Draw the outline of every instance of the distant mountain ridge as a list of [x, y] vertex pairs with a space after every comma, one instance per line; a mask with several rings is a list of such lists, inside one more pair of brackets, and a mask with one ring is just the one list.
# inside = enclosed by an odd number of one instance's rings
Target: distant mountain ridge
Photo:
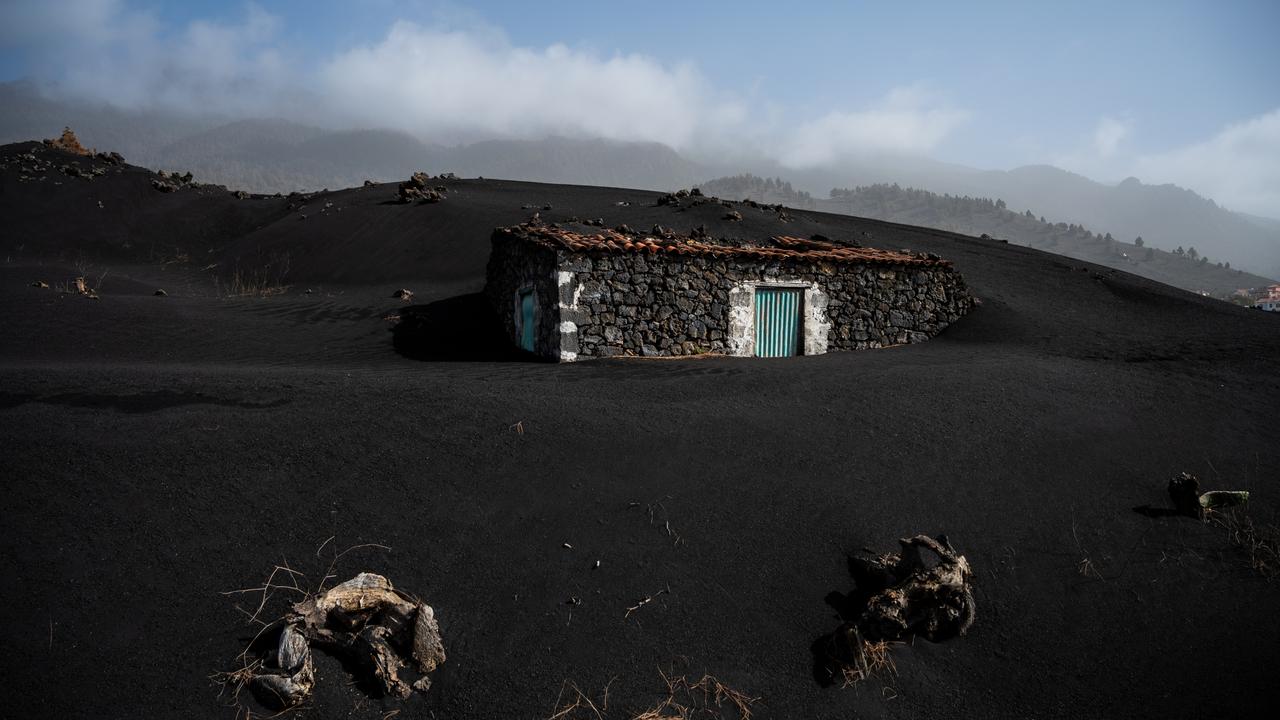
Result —
[[548, 137], [540, 140], [492, 140], [452, 147], [426, 142], [405, 132], [376, 129], [336, 131], [278, 119], [246, 120], [201, 116], [134, 113], [107, 106], [70, 103], [44, 98], [35, 87], [25, 83], [0, 83], [0, 143], [55, 136], [65, 124], [73, 127], [86, 145], [122, 152], [131, 162], [156, 169], [192, 171], [198, 180], [261, 193], [357, 186], [365, 180], [393, 181], [420, 170], [535, 181], [666, 190], [695, 185], [707, 178], [745, 172], [782, 176], [797, 189], [825, 199], [831, 189], [896, 183], [941, 194], [1003, 199], [1011, 210], [1043, 216], [1051, 223], [1073, 224], [1128, 240], [1143, 235], [1148, 246], [1168, 251], [1192, 246], [1219, 262], [1280, 279], [1280, 221], [1233, 213], [1191, 191], [1171, 185], [1146, 185], [1133, 178], [1111, 186], [1050, 166], [1027, 166], [1008, 171], [986, 171], [919, 158], [889, 158], [802, 170], [787, 170], [766, 159], [697, 162], [662, 144]]
[[933, 228], [977, 236], [984, 235], [1115, 268], [1195, 292], [1235, 301], [1236, 290], [1251, 289], [1257, 294], [1272, 281], [1267, 278], [1232, 268], [1229, 262], [1207, 256], [1195, 245], [1170, 252], [1150, 247], [1140, 238], [1118, 239], [1110, 233], [1095, 232], [1073, 223], [1050, 222], [1027, 211], [1014, 213], [1002, 199], [946, 195], [895, 185], [882, 184], [832, 190], [828, 199], [815, 199], [807, 192], [796, 190], [786, 180], [741, 175], [713, 180], [700, 186], [703, 192], [720, 197], [744, 199]]

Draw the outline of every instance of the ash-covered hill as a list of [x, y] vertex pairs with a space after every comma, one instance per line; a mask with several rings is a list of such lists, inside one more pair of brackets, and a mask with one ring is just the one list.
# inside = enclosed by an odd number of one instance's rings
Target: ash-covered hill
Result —
[[[1127, 241], [1141, 235], [1150, 247], [1171, 252], [1181, 245], [1247, 272], [1280, 278], [1280, 230], [1273, 220], [1254, 218], [1229, 210], [1193, 192], [1171, 185], [1150, 185], [1131, 178], [1119, 184], [1105, 184], [1051, 166], [1029, 166], [1006, 171], [987, 171], [914, 157], [893, 157], [836, 163], [801, 171], [747, 153], [740, 157], [696, 156], [660, 144], [551, 137], [531, 140], [495, 140], [458, 144], [377, 128], [322, 128], [289, 120], [223, 117], [214, 108], [198, 114], [147, 113], [48, 97], [33, 83], [0, 83], [0, 143], [50, 135], [69, 123], [90, 144], [120, 151], [133, 162], [151, 168], [193, 173], [202, 180], [254, 192], [312, 191], [357, 186], [365, 180], [389, 182], [419, 170], [543, 182], [662, 189], [691, 186], [710, 177], [749, 173], [784, 176], [799, 192], [824, 197], [829, 189], [887, 184], [918, 188], [934, 193], [1005, 200], [1012, 209], [1029, 210], [1053, 224], [1077, 225]], [[802, 207], [802, 201], [769, 196], [762, 200]], [[1182, 273], [1171, 272], [1157, 279], [1181, 284]]]
[[[643, 230], [658, 225], [686, 233], [698, 227], [715, 236], [753, 240], [778, 235], [822, 235], [842, 242], [934, 253], [953, 260], [980, 298], [1021, 308], [1007, 319], [1012, 337], [1035, 337], [1078, 353], [1165, 355], [1195, 326], [1201, 339], [1231, 339], [1224, 349], [1255, 343], [1273, 318], [1109, 268], [1003, 242], [881, 221], [732, 200], [685, 204], [663, 202], [661, 193], [605, 187], [579, 187], [445, 176], [428, 179], [444, 199], [434, 203], [402, 202], [394, 182], [325, 192], [259, 196], [124, 164], [106, 165], [92, 155], [78, 156], [38, 142], [0, 147], [0, 209], [10, 230], [0, 251], [19, 260], [50, 260], [102, 268], [152, 263], [192, 272], [221, 289], [295, 291], [318, 285], [432, 284], [479, 289], [483, 284], [491, 230], [539, 215], [544, 220], [598, 219], [608, 226], [626, 225]], [[1197, 342], [1186, 346], [1185, 352], [1219, 352]]]

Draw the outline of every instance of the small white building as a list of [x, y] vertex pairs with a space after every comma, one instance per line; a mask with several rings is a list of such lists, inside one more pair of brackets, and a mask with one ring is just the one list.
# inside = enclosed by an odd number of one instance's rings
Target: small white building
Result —
[[1254, 307], [1261, 310], [1272, 312], [1280, 312], [1280, 297], [1275, 298], [1264, 298], [1259, 300], [1255, 303]]

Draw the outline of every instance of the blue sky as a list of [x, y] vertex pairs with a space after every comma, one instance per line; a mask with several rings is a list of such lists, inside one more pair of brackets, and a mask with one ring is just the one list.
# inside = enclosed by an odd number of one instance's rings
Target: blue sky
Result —
[[[494, 135], [565, 134], [659, 140], [692, 154], [725, 151], [717, 143], [750, 148], [790, 165], [815, 165], [867, 153], [916, 154], [988, 169], [1049, 162], [1110, 182], [1134, 173], [1147, 182], [1178, 182], [1255, 211], [1280, 204], [1280, 178], [1271, 170], [1280, 135], [1280, 2], [990, 2], [971, 7], [956, 2], [743, 2], [727, 3], [491, 2], [459, 3], [365, 0], [346, 2], [143, 2], [135, 0], [6, 1], [0, 20], [0, 79], [32, 77], [73, 94], [98, 94], [129, 103], [213, 105], [237, 114], [303, 114], [321, 124], [372, 125], [384, 116], [459, 139]], [[392, 72], [410, 75], [404, 90], [375, 78]]]

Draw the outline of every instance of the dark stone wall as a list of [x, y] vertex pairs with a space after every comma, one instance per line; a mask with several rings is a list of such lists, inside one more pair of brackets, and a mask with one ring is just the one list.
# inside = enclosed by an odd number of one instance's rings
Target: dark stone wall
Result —
[[560, 360], [560, 331], [559, 289], [557, 283], [556, 252], [530, 243], [495, 234], [486, 273], [487, 280], [484, 292], [506, 335], [518, 346], [519, 342], [516, 332], [516, 315], [518, 311], [518, 292], [523, 288], [533, 287], [535, 300], [535, 353], [549, 359]]
[[[805, 312], [814, 318], [804, 324], [811, 340], [808, 352], [862, 349], [922, 341], [934, 335], [969, 311], [973, 302], [960, 275], [949, 267], [842, 265], [791, 260], [756, 263], [733, 258], [676, 256], [667, 254], [586, 254], [560, 251], [559, 271], [573, 274], [560, 282], [562, 320], [577, 327], [562, 336], [562, 349], [586, 358], [625, 355], [686, 355], [706, 353], [752, 354], [754, 340], [742, 325], [751, 316], [753, 297], [749, 282], [778, 282], [810, 285]], [[814, 331], [825, 324], [826, 342]]]

